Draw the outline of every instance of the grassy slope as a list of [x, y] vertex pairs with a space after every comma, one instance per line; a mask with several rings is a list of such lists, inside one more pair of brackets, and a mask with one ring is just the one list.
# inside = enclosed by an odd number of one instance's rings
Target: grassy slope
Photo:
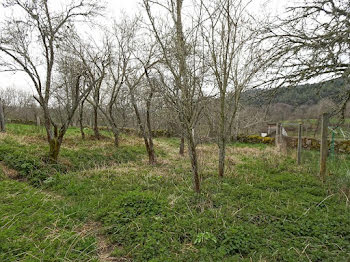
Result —
[[71, 218], [72, 213], [67, 211], [67, 207], [63, 200], [56, 200], [51, 196], [24, 183], [12, 180], [5, 179], [1, 170], [0, 187], [0, 261], [58, 261], [59, 258], [62, 261], [97, 261], [96, 246], [96, 241], [95, 237], [91, 235], [84, 236], [80, 231], [81, 223]]
[[[45, 164], [42, 160], [47, 149], [43, 133], [37, 134], [35, 127], [14, 125], [8, 128], [10, 134], [0, 137], [0, 160], [19, 171], [22, 177], [29, 178], [29, 182], [38, 187], [34, 188], [21, 182], [4, 180], [0, 182], [1, 190], [0, 222], [16, 216], [23, 208], [32, 219], [25, 220], [26, 216], [16, 221], [15, 233], [1, 230], [0, 250], [4, 250], [14, 258], [19, 254], [29, 253], [42, 258], [41, 247], [47, 245], [47, 257], [64, 259], [68, 254], [59, 251], [54, 255], [50, 250], [56, 250], [47, 237], [55, 234], [63, 251], [71, 244], [64, 234], [77, 236], [77, 247], [68, 255], [74, 260], [75, 250], [82, 251], [82, 258], [96, 254], [95, 238], [85, 238], [76, 233], [76, 228], [87, 221], [97, 221], [102, 224], [104, 234], [113, 243], [118, 245], [113, 256], [128, 258], [138, 261], [231, 261], [252, 259], [256, 261], [347, 261], [350, 255], [350, 211], [343, 198], [330, 187], [321, 184], [315, 174], [314, 162], [308, 162], [302, 167], [295, 167], [293, 158], [279, 158], [270, 147], [245, 145], [228, 146], [227, 176], [222, 182], [216, 178], [216, 148], [212, 145], [200, 145], [199, 158], [203, 183], [202, 193], [198, 195], [193, 194], [189, 161], [177, 155], [177, 141], [173, 139], [157, 139], [159, 162], [155, 167], [147, 165], [141, 140], [134, 137], [122, 137], [123, 148], [114, 149], [112, 140], [96, 141], [80, 141], [77, 129], [71, 129], [68, 134], [59, 164], [55, 166]], [[40, 192], [40, 188], [56, 194], [61, 198], [42, 201], [48, 196]], [[57, 220], [65, 232], [49, 230], [52, 223]], [[37, 215], [45, 219], [39, 223], [35, 223]], [[16, 241], [24, 241], [21, 245], [15, 246]], [[19, 231], [29, 238], [21, 237]], [[21, 198], [12, 198], [15, 193]], [[46, 206], [39, 208], [43, 201]]]

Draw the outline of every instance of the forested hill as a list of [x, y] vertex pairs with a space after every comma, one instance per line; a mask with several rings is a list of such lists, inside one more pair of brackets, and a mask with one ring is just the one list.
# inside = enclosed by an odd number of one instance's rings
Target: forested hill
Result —
[[302, 85], [294, 87], [282, 87], [284, 88], [266, 90], [258, 89], [250, 90], [244, 93], [243, 97], [246, 104], [260, 106], [270, 103], [274, 104], [279, 103], [288, 104], [292, 106], [308, 105], [312, 105], [317, 104], [320, 100], [325, 99], [329, 99], [335, 102], [340, 101], [344, 93], [344, 80], [340, 78], [337, 79], [314, 84], [310, 84]]

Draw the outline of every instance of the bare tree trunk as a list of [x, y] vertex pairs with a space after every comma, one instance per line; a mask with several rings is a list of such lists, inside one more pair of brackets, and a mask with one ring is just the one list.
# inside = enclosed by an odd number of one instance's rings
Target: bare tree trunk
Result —
[[[150, 141], [148, 141], [145, 129], [143, 124], [142, 123], [141, 117], [137, 106], [132, 88], [130, 88], [130, 91], [131, 101], [133, 105], [136, 116], [137, 122], [144, 140], [145, 145], [146, 149], [149, 159], [149, 164], [155, 164], [155, 156], [153, 146], [153, 140], [152, 143], [152, 148], [150, 145]], [[150, 131], [151, 133], [151, 130]]]
[[223, 177], [224, 176], [225, 166], [225, 159], [226, 139], [226, 118], [225, 105], [226, 91], [221, 91], [220, 94], [220, 121], [218, 145], [219, 149], [219, 156], [218, 169], [219, 177]]
[[[55, 163], [57, 162], [62, 142], [62, 140], [64, 133], [60, 132], [60, 136], [59, 134], [57, 126], [52, 123], [47, 112], [47, 107], [45, 110], [44, 108], [45, 127], [47, 132], [47, 136], [49, 145], [49, 160]], [[53, 133], [52, 130], [52, 124], [53, 126]]]
[[180, 143], [179, 154], [182, 156], [184, 156], [184, 152], [185, 142], [184, 134], [183, 133], [181, 134]]
[[181, 116], [179, 116], [179, 117], [181, 124], [181, 134], [180, 141], [179, 154], [182, 156], [184, 156], [185, 142], [185, 128], [183, 120]]
[[49, 152], [49, 156], [50, 160], [56, 163], [58, 159], [58, 157], [60, 150], [62, 142], [58, 137], [54, 137], [49, 140], [49, 147], [50, 145]]
[[[189, 155], [191, 160], [192, 172], [194, 180], [194, 189], [198, 194], [200, 191], [200, 183], [198, 171], [198, 164], [196, 146], [192, 133], [192, 129], [200, 111], [199, 108], [199, 104], [193, 102], [195, 99], [195, 90], [199, 86], [189, 79], [193, 77], [187, 67], [187, 62], [186, 60], [189, 56], [186, 40], [183, 32], [182, 13], [183, 0], [168, 1], [169, 7], [164, 7], [171, 13], [174, 24], [175, 43], [173, 52], [175, 53], [176, 59], [176, 70], [174, 67], [173, 63], [169, 61], [168, 53], [155, 25], [154, 20], [151, 14], [150, 2], [154, 1], [144, 0], [144, 2], [148, 16], [152, 25], [153, 31], [158, 42], [161, 46], [166, 63], [170, 70], [175, 80], [175, 87], [179, 92], [178, 93], [179, 97], [176, 97], [174, 105], [178, 110], [180, 118], [179, 119], [187, 139]], [[182, 153], [182, 142], [180, 148], [180, 153]]]
[[96, 106], [100, 109], [101, 112], [104, 116], [107, 123], [110, 127], [113, 134], [114, 140], [114, 145], [115, 147], [119, 147], [119, 130], [116, 119], [115, 119], [114, 115], [113, 106], [114, 102], [112, 101], [111, 100], [107, 107], [109, 109], [105, 110], [100, 106]]
[[85, 135], [83, 121], [84, 105], [84, 101], [82, 101], [79, 108], [79, 124], [81, 136], [83, 140], [85, 139]]
[[[149, 150], [150, 150], [149, 155], [149, 160], [150, 164], [154, 164], [156, 163], [156, 159], [155, 154], [153, 140], [151, 122], [150, 111], [151, 107], [151, 103], [153, 95], [153, 90], [151, 90], [146, 103], [146, 120], [148, 132]], [[148, 75], [147, 76], [148, 78]]]
[[93, 106], [94, 114], [93, 130], [94, 132], [95, 138], [99, 140], [100, 138], [100, 134], [98, 126], [98, 108], [97, 106]]
[[1, 99], [0, 100], [0, 130], [1, 132], [5, 132], [6, 131], [5, 124], [5, 118], [4, 114], [3, 105]]
[[119, 147], [119, 129], [114, 118], [113, 111], [113, 104], [110, 104], [109, 107], [108, 112], [103, 111], [102, 108], [100, 108], [102, 113], [106, 116], [105, 117], [109, 124], [111, 128], [112, 134], [113, 132], [114, 141], [114, 145], [115, 147]]
[[320, 155], [320, 169], [319, 173], [322, 180], [324, 183], [326, 180], [326, 168], [327, 162], [328, 148], [328, 141], [327, 139], [328, 135], [329, 115], [328, 113], [323, 113], [322, 117], [321, 130], [321, 136]]
[[212, 138], [214, 134], [214, 129], [212, 121], [209, 114], [210, 113], [206, 114], [208, 127], [208, 131], [207, 136], [210, 138]]
[[[61, 147], [63, 140], [63, 138], [67, 130], [71, 123], [75, 113], [79, 105], [80, 101], [77, 99], [74, 104], [70, 112], [69, 112], [67, 120], [61, 125], [60, 129], [58, 129], [57, 125], [54, 123], [50, 117], [50, 114], [48, 106], [43, 106], [44, 119], [48, 142], [49, 144], [49, 160], [56, 163], [58, 159], [58, 157]], [[80, 84], [80, 80], [81, 76], [79, 75], [76, 81], [76, 90], [78, 90]]]
[[200, 193], [200, 181], [198, 171], [198, 161], [197, 157], [196, 146], [194, 140], [194, 138], [190, 129], [187, 130], [188, 140], [188, 144], [189, 154], [191, 162], [193, 179], [194, 179], [194, 189], [196, 193]]

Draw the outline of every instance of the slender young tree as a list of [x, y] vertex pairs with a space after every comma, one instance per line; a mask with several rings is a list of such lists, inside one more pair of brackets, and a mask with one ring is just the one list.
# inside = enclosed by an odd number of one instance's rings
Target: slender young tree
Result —
[[[166, 73], [159, 70], [164, 89], [163, 91], [172, 102], [174, 108], [178, 113], [183, 125], [188, 147], [189, 156], [190, 156], [195, 192], [200, 193], [200, 183], [198, 167], [198, 160], [195, 140], [193, 135], [193, 131], [199, 116], [202, 109], [202, 100], [203, 96], [202, 87], [204, 72], [204, 68], [202, 62], [202, 53], [197, 49], [200, 45], [199, 41], [198, 28], [193, 19], [189, 19], [190, 28], [188, 29], [189, 35], [185, 36], [185, 32], [183, 18], [183, 0], [171, 0], [164, 4], [157, 1], [144, 0], [143, 2], [149, 19], [151, 29], [159, 47], [164, 65], [163, 69], [167, 71]], [[167, 23], [159, 17], [155, 17], [151, 11], [153, 6], [157, 6], [166, 12]], [[167, 74], [171, 75], [173, 84], [169, 84], [164, 81], [168, 78]]]
[[210, 55], [208, 61], [214, 81], [214, 85], [218, 90], [218, 98], [219, 108], [217, 116], [219, 127], [217, 133], [218, 154], [219, 158], [218, 165], [218, 173], [220, 177], [224, 177], [226, 150], [226, 146], [228, 139], [232, 132], [232, 127], [239, 108], [241, 97], [241, 93], [251, 86], [258, 73], [264, 69], [265, 61], [261, 49], [254, 41], [259, 32], [257, 23], [252, 20], [248, 12], [252, 1], [242, 0], [217, 0], [215, 1], [201, 1], [200, 4], [204, 6], [206, 16], [201, 24], [203, 37]]
[[109, 46], [109, 50], [111, 58], [111, 61], [107, 69], [107, 75], [104, 88], [104, 94], [102, 98], [105, 105], [99, 102], [98, 107], [110, 126], [114, 137], [114, 144], [117, 148], [119, 145], [119, 132], [120, 124], [117, 119], [118, 109], [118, 102], [121, 98], [121, 93], [122, 89], [125, 85], [126, 75], [128, 67], [129, 66], [132, 53], [132, 44], [135, 40], [135, 35], [138, 25], [138, 19], [128, 19], [127, 17], [123, 17], [121, 23], [114, 23], [112, 36], [110, 40], [106, 42]]
[[[139, 53], [136, 49], [133, 53], [133, 57], [137, 60], [133, 62], [134, 66], [129, 68], [126, 77], [126, 83], [128, 87], [130, 96], [130, 100], [135, 112], [137, 123], [144, 141], [145, 145], [148, 155], [150, 164], [156, 164], [156, 159], [153, 142], [151, 122], [151, 117], [150, 112], [152, 100], [155, 90], [154, 85], [151, 80], [149, 74], [149, 69], [157, 63], [157, 61], [152, 61], [153, 57], [154, 59], [153, 44], [147, 51], [146, 44], [141, 44], [145, 48]], [[139, 105], [142, 100], [145, 100], [146, 114], [145, 120], [142, 119], [141, 113]], [[143, 97], [141, 96], [147, 97], [144, 99], [137, 99], [137, 97]], [[139, 45], [135, 45], [136, 48]]]
[[82, 99], [79, 106], [79, 112], [78, 110], [79, 115], [78, 119], [80, 132], [81, 133], [81, 137], [84, 141], [85, 137], [84, 126], [84, 106], [86, 99]]
[[98, 113], [101, 106], [101, 94], [104, 82], [107, 76], [108, 68], [112, 62], [112, 56], [110, 44], [108, 40], [105, 40], [102, 47], [101, 47], [96, 44], [96, 46], [87, 45], [85, 48], [85, 52], [81, 53], [81, 58], [87, 69], [88, 79], [89, 79], [88, 83], [92, 88], [89, 101], [93, 108], [93, 129], [95, 138], [99, 140], [101, 137], [98, 125]]

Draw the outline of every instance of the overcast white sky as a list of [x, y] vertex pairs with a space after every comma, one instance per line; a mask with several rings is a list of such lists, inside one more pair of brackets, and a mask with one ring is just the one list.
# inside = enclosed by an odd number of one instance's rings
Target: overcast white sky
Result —
[[[141, 8], [140, 0], [103, 0], [107, 3], [106, 14], [107, 21], [110, 21], [115, 18], [116, 19], [120, 16], [121, 12], [124, 12], [131, 15], [137, 13]], [[32, 85], [28, 78], [21, 73], [0, 73], [0, 89], [4, 89], [10, 86], [29, 91], [32, 90]], [[272, 14], [277, 14], [283, 12], [285, 7], [291, 0], [254, 0], [254, 12], [261, 13], [261, 7], [265, 6], [266, 10]], [[5, 9], [2, 5], [6, 0], [0, 0], [0, 20], [7, 15], [9, 15], [9, 9]], [[56, 0], [50, 0], [53, 1], [58, 1]]]

